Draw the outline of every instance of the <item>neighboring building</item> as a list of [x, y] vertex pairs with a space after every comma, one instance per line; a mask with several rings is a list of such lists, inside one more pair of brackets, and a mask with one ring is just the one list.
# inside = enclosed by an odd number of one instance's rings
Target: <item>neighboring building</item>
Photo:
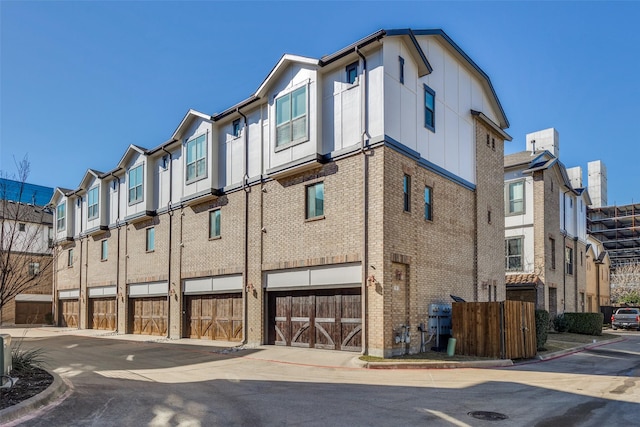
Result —
[[591, 312], [600, 312], [600, 306], [611, 306], [610, 295], [610, 274], [611, 262], [607, 251], [605, 251], [603, 244], [592, 236], [588, 235], [587, 239], [588, 243], [586, 257], [586, 269], [587, 279], [586, 283], [587, 289], [587, 296], [586, 311]]
[[526, 151], [505, 156], [504, 163], [505, 198], [505, 261], [507, 298], [535, 302], [537, 308], [548, 310], [552, 316], [565, 312], [580, 312], [585, 310], [586, 278], [585, 254], [587, 249], [586, 210], [590, 202], [588, 192], [582, 188], [573, 188], [566, 169], [559, 159], [559, 134], [552, 128], [526, 135]]
[[54, 188], [17, 181], [4, 178], [0, 178], [0, 199], [29, 204], [37, 206], [46, 206], [49, 202], [53, 194]]
[[[320, 60], [285, 54], [251, 97], [213, 116], [190, 110], [168, 141], [150, 150], [131, 144], [113, 170], [103, 173], [89, 169], [76, 190], [56, 189], [51, 202], [56, 206], [55, 294], [58, 324], [133, 333], [359, 351], [384, 356], [420, 349], [418, 324], [427, 323], [429, 304], [451, 302], [450, 294], [472, 301], [505, 300], [504, 271], [500, 257], [504, 238], [504, 204], [501, 182], [507, 120], [488, 77], [442, 30], [381, 30]], [[403, 327], [411, 334], [411, 344], [395, 341]]]
[[601, 242], [608, 253], [611, 260], [611, 267], [614, 269], [620, 265], [635, 264], [640, 263], [640, 218], [640, 204], [628, 204], [630, 205], [593, 207], [588, 210], [588, 232]]
[[51, 322], [52, 308], [52, 253], [51, 249], [52, 237], [52, 214], [50, 209], [0, 198], [0, 251], [2, 258], [0, 265], [0, 299], [2, 303], [0, 323], [4, 325], [23, 324], [42, 324]]

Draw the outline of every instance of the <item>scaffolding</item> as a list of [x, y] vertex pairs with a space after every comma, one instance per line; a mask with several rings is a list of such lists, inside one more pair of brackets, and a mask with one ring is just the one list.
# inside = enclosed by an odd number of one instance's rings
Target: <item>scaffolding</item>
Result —
[[612, 268], [627, 264], [640, 263], [640, 204], [631, 204], [622, 206], [609, 206], [594, 208], [589, 208], [587, 214], [587, 232], [600, 241], [609, 255]]

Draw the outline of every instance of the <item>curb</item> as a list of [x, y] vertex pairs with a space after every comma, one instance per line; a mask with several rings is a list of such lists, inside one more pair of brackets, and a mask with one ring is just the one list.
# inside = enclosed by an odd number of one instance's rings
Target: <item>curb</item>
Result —
[[589, 343], [567, 349], [555, 352], [541, 356], [536, 356], [535, 360], [544, 361], [555, 359], [567, 355], [573, 354], [582, 351], [586, 349], [596, 348], [601, 346], [618, 342], [625, 341], [627, 338], [621, 337], [612, 339], [601, 341], [594, 343]]
[[498, 360], [466, 361], [467, 362], [443, 361], [419, 361], [397, 362], [367, 362], [356, 359], [355, 363], [363, 368], [370, 369], [448, 369], [471, 368], [491, 368], [511, 366], [513, 365], [512, 359]]
[[0, 418], [3, 424], [20, 418], [27, 415], [32, 415], [35, 411], [44, 407], [59, 399], [62, 395], [62, 400], [66, 398], [65, 393], [71, 389], [69, 385], [57, 374], [47, 370], [48, 373], [53, 376], [54, 380], [52, 384], [46, 389], [34, 396], [22, 402], [4, 409], [0, 410]]

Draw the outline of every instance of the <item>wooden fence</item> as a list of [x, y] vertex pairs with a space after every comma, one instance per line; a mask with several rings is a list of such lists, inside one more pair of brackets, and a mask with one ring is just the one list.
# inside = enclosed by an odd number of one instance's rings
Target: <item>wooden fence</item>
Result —
[[455, 353], [465, 355], [506, 359], [518, 359], [535, 357], [537, 348], [535, 321], [535, 307], [533, 303], [517, 301], [505, 301], [501, 302], [468, 302], [452, 304], [452, 336], [457, 340]]

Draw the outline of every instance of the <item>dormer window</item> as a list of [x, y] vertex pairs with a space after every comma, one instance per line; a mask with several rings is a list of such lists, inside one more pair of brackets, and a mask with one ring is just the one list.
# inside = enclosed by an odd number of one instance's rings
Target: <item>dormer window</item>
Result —
[[87, 212], [89, 220], [94, 219], [98, 217], [99, 205], [99, 187], [95, 187], [90, 189], [87, 196], [88, 202], [88, 210]]
[[186, 160], [186, 181], [188, 182], [203, 178], [206, 176], [206, 158], [207, 154], [206, 137], [206, 133], [187, 142], [186, 147], [187, 151]]
[[56, 215], [57, 227], [57, 231], [61, 231], [65, 229], [66, 221], [66, 202], [62, 202], [57, 206]]
[[140, 165], [129, 170], [128, 175], [128, 186], [129, 194], [128, 196], [129, 204], [132, 204], [140, 202], [143, 200], [143, 165]]
[[275, 100], [276, 108], [276, 148], [290, 143], [300, 142], [307, 139], [307, 87], [304, 86]]

